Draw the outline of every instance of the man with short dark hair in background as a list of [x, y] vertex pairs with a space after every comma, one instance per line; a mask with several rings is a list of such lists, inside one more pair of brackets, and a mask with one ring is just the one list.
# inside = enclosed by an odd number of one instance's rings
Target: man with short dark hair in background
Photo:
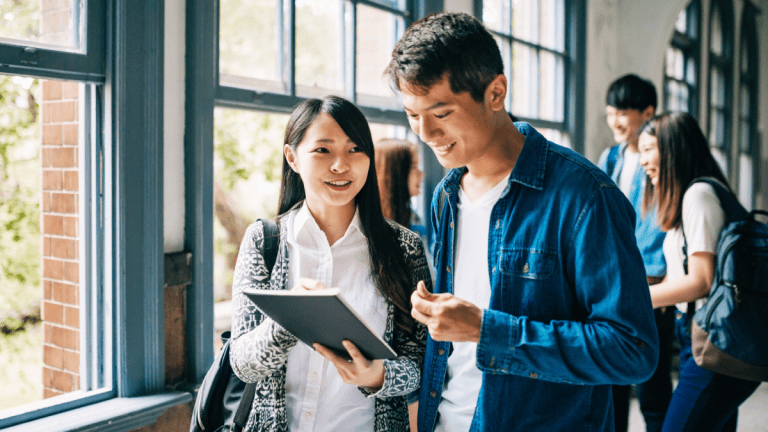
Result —
[[[644, 263], [649, 285], [659, 283], [666, 274], [666, 265], [662, 249], [665, 234], [660, 230], [655, 211], [643, 215], [642, 206], [646, 179], [646, 175], [639, 163], [638, 138], [639, 128], [656, 113], [657, 93], [652, 83], [633, 74], [628, 74], [617, 79], [609, 87], [606, 98], [606, 116], [608, 125], [613, 133], [616, 144], [603, 152], [597, 165], [607, 173], [631, 202], [637, 215], [635, 235]], [[659, 350], [659, 362], [655, 372], [649, 380], [636, 386], [640, 407], [646, 423], [646, 432], [656, 432], [661, 430], [672, 393], [672, 383], [670, 375], [672, 342], [674, 337], [674, 308], [661, 308], [654, 311], [660, 345]], [[630, 386], [613, 385], [616, 432], [626, 432], [628, 423]]]

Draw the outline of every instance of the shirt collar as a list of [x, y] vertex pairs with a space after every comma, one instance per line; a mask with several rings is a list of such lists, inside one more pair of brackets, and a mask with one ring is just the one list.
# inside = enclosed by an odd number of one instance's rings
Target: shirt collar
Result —
[[[515, 125], [520, 132], [526, 136], [523, 148], [517, 160], [509, 178], [509, 183], [502, 193], [502, 197], [506, 196], [509, 190], [511, 183], [515, 182], [533, 189], [539, 190], [543, 189], [549, 143], [538, 131], [527, 123], [523, 122], [516, 122]], [[457, 192], [460, 185], [461, 178], [467, 171], [466, 167], [452, 169], [448, 174], [444, 183], [444, 190], [449, 194]]]
[[[306, 204], [307, 203], [302, 203], [301, 207], [297, 210], [293, 223], [293, 239], [298, 238], [300, 232], [305, 228], [320, 231], [319, 227], [313, 217]], [[362, 235], [362, 228], [358, 208], [356, 208], [355, 214], [344, 236], [345, 237], [349, 234], [351, 230], [358, 230]]]

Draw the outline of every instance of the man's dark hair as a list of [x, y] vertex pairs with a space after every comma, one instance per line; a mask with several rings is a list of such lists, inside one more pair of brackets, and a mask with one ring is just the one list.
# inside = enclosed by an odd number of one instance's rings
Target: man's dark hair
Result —
[[606, 98], [606, 104], [621, 110], [628, 109], [635, 109], [639, 111], [645, 110], [648, 106], [652, 106], [655, 112], [657, 108], [657, 93], [653, 83], [634, 74], [629, 74], [621, 77], [614, 81], [609, 87]]
[[430, 87], [440, 81], [446, 73], [453, 93], [467, 91], [477, 103], [483, 101], [485, 91], [490, 83], [499, 75], [504, 73], [503, 63], [497, 43], [482, 23], [472, 16], [464, 13], [437, 13], [425, 17], [412, 24], [394, 47], [391, 60], [385, 72], [393, 89], [400, 90], [403, 84], [413, 91], [427, 92]]

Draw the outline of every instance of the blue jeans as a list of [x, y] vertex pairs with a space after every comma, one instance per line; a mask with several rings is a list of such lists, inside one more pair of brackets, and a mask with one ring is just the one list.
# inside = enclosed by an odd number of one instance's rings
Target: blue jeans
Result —
[[738, 415], [738, 408], [756, 389], [760, 383], [731, 377], [706, 370], [698, 366], [692, 356], [691, 337], [687, 327], [687, 314], [678, 313], [676, 319], [676, 331], [680, 344], [680, 378], [669, 405], [662, 432], [687, 432], [700, 431], [735, 432]]

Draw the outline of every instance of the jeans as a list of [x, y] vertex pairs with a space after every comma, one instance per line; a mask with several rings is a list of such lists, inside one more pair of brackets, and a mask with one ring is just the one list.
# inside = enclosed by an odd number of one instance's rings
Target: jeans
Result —
[[738, 415], [738, 408], [756, 389], [760, 383], [727, 376], [703, 369], [696, 364], [692, 356], [691, 337], [687, 325], [687, 314], [678, 313], [676, 320], [676, 331], [680, 344], [680, 379], [671, 399], [662, 432], [700, 432], [710, 431], [735, 432]]
[[[657, 432], [661, 430], [672, 394], [672, 381], [670, 376], [672, 353], [672, 343], [675, 336], [675, 316], [676, 308], [668, 307], [663, 310], [660, 308], [655, 310], [655, 318], [659, 339], [659, 359], [656, 369], [651, 378], [647, 381], [636, 385], [637, 397], [646, 426], [646, 432]], [[613, 393], [615, 428], [615, 432], [626, 432], [628, 427], [630, 386], [621, 386], [613, 385]]]

